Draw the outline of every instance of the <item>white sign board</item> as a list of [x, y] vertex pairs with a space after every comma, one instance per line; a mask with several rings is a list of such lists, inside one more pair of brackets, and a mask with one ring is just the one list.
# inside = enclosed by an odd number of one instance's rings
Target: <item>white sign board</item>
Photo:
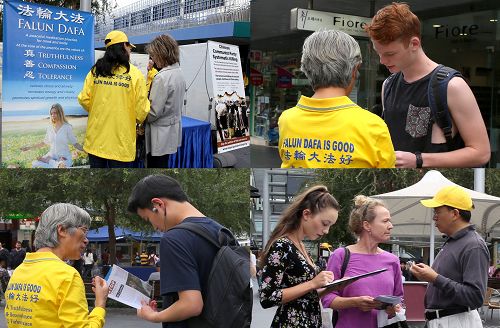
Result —
[[245, 147], [250, 145], [250, 139], [248, 131], [248, 109], [245, 103], [245, 94], [239, 49], [239, 46], [209, 41], [207, 42], [208, 54], [211, 70], [212, 84], [215, 103], [215, 112], [216, 126], [218, 131], [217, 136], [218, 151], [223, 152], [239, 148]]
[[239, 49], [236, 45], [208, 41], [207, 43], [186, 45], [180, 46], [180, 63], [183, 75], [186, 81], [187, 89], [186, 95], [187, 101], [185, 115], [198, 119], [210, 122], [217, 131], [217, 138], [218, 152], [221, 153], [235, 149], [249, 146], [250, 142], [248, 130], [248, 110], [245, 100], [245, 94]]
[[366, 37], [368, 36], [363, 27], [371, 22], [371, 18], [358, 16], [347, 15], [335, 13], [311, 10], [307, 9], [295, 8], [291, 10], [291, 30], [301, 30], [316, 31], [322, 29], [334, 29], [342, 31], [352, 36], [361, 36]]

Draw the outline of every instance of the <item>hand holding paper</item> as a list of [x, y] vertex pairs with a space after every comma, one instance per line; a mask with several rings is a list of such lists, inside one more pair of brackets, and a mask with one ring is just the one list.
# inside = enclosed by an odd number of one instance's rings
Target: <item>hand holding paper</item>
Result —
[[139, 310], [142, 306], [141, 302], [144, 301], [147, 305], [150, 301], [149, 295], [151, 295], [152, 287], [150, 284], [142, 280], [116, 265], [114, 264], [106, 277], [109, 287], [109, 293], [108, 297], [135, 308]]

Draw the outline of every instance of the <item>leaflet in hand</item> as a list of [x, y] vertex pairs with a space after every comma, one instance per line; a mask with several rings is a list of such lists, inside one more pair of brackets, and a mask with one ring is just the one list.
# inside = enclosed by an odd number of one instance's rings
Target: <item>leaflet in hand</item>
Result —
[[141, 300], [143, 300], [147, 303], [149, 303], [152, 289], [151, 285], [116, 265], [113, 265], [105, 278], [109, 287], [108, 297], [122, 303], [138, 309], [142, 307]]
[[375, 300], [380, 302], [383, 304], [377, 309], [382, 310], [386, 309], [389, 306], [393, 306], [401, 303], [401, 297], [389, 295], [380, 295], [375, 298]]
[[375, 298], [375, 300], [380, 302], [384, 304], [385, 305], [393, 305], [400, 304], [401, 302], [401, 297], [397, 296], [387, 295], [380, 295]]
[[335, 290], [339, 290], [345, 287], [353, 282], [365, 277], [373, 275], [378, 274], [387, 270], [388, 269], [385, 268], [381, 269], [362, 274], [350, 277], [345, 277], [334, 281], [322, 287], [323, 288], [327, 288]]

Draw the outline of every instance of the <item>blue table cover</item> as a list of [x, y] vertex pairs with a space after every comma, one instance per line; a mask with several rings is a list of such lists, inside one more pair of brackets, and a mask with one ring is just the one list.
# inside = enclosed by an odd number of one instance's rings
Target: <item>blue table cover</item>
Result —
[[182, 128], [182, 143], [177, 152], [170, 155], [168, 166], [170, 168], [213, 168], [213, 156], [211, 140], [211, 127], [209, 122], [199, 120], [185, 116], [182, 116], [181, 120]]

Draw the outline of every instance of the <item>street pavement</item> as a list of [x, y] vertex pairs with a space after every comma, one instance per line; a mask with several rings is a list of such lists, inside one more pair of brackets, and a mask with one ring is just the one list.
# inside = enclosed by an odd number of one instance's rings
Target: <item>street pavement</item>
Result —
[[[136, 310], [131, 308], [108, 308], [107, 311], [105, 328], [135, 328], [139, 327], [144, 328], [160, 328], [161, 324], [152, 323], [139, 319], [136, 315]], [[276, 307], [264, 310], [260, 304], [257, 289], [257, 284], [254, 279], [254, 298], [251, 328], [266, 328], [270, 326], [276, 310]], [[493, 314], [493, 318], [490, 319], [491, 311], [485, 311], [482, 316], [485, 320], [483, 328], [500, 328], [500, 311], [496, 310]], [[0, 328], [7, 328], [3, 313], [4, 313], [4, 300], [0, 304], [1, 317], [0, 324]], [[425, 324], [421, 323], [411, 323], [409, 328], [423, 328]]]
[[[107, 328], [139, 328], [137, 327], [146, 328], [161, 328], [161, 324], [157, 323], [151, 323], [143, 320], [137, 317], [135, 309], [131, 308], [107, 308], [106, 320], [104, 327]], [[7, 328], [6, 322], [4, 316], [4, 310], [5, 304], [3, 300], [0, 306], [1, 316], [0, 324], [0, 328]]]

